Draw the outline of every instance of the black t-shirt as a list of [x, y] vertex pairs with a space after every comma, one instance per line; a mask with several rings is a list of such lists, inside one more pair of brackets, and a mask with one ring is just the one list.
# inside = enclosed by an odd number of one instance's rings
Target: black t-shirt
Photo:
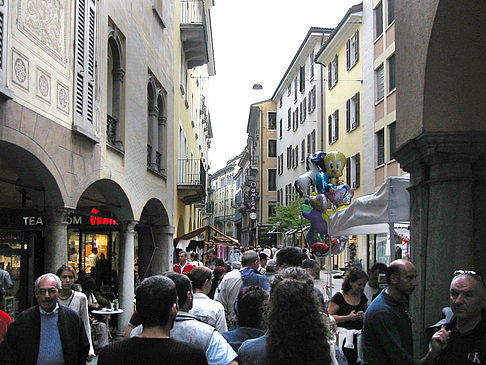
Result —
[[[331, 302], [332, 302], [339, 306], [339, 310], [334, 314], [341, 316], [347, 315], [354, 311], [365, 311], [367, 302], [367, 297], [362, 292], [361, 294], [360, 303], [357, 305], [351, 305], [346, 302], [341, 292], [338, 292], [332, 297]], [[348, 329], [362, 329], [363, 321], [345, 321], [338, 323], [338, 326]]]
[[144, 338], [134, 337], [132, 338], [123, 340], [104, 347], [100, 352], [98, 359], [98, 364], [101, 365], [165, 365], [173, 364], [178, 365], [207, 365], [207, 360], [204, 351], [191, 344], [178, 341], [168, 338]]
[[486, 320], [484, 312], [483, 315], [483, 320], [473, 329], [462, 334], [456, 330], [454, 325], [450, 324], [446, 324], [446, 329], [451, 331], [450, 339], [447, 346], [439, 355], [437, 364], [446, 365], [483, 363], [486, 359]]

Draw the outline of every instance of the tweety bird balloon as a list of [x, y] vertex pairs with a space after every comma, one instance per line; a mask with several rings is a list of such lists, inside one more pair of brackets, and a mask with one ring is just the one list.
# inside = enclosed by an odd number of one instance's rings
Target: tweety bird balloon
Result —
[[328, 176], [331, 184], [338, 185], [339, 183], [339, 179], [343, 174], [343, 170], [346, 164], [346, 159], [345, 155], [341, 152], [336, 151], [332, 151], [326, 154], [324, 161], [326, 169], [326, 173]]

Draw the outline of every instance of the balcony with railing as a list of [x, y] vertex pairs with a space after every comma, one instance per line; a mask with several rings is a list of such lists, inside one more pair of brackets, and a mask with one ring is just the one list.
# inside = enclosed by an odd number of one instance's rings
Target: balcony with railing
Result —
[[152, 172], [163, 177], [164, 178], [166, 177], [165, 172], [162, 161], [162, 155], [159, 151], [155, 151], [155, 156], [153, 153], [153, 148], [151, 145], [147, 145], [147, 169]]
[[186, 205], [203, 203], [206, 196], [206, 172], [203, 164], [200, 159], [186, 159], [178, 159], [178, 196]]
[[181, 0], [181, 32], [182, 44], [188, 64], [188, 68], [192, 68], [206, 64], [209, 62], [209, 54], [208, 29], [206, 21], [205, 9], [203, 0]]

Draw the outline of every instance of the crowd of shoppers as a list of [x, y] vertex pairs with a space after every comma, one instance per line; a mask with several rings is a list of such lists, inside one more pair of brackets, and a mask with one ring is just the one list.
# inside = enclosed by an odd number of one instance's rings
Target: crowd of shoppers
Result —
[[[312, 364], [464, 364], [484, 362], [486, 354], [486, 285], [480, 273], [472, 270], [456, 270], [452, 278], [450, 288], [450, 306], [441, 310], [445, 317], [430, 327], [427, 333], [429, 347], [420, 359], [414, 358], [412, 324], [407, 310], [408, 300], [418, 283], [418, 274], [414, 264], [405, 260], [395, 260], [390, 265], [376, 264], [366, 273], [358, 268], [350, 268], [345, 274], [341, 290], [332, 297], [328, 307], [323, 304], [323, 293], [315, 288], [314, 281], [319, 279], [321, 266], [297, 247], [285, 247], [275, 251], [244, 250], [240, 263], [235, 261], [231, 270], [226, 274], [227, 264], [210, 251], [206, 265], [194, 265], [187, 260], [187, 253], [180, 253], [174, 271], [140, 280], [136, 293], [136, 309], [126, 330], [126, 339], [107, 341], [101, 346], [96, 346], [92, 310], [109, 304], [86, 277], [81, 287], [76, 281], [76, 271], [68, 265], [60, 266], [56, 275], [49, 273], [40, 276], [33, 285], [38, 305], [20, 313], [14, 321], [5, 313], [0, 311], [0, 364], [84, 364], [98, 354], [98, 364], [136, 364], [140, 362], [151, 364]], [[191, 255], [191, 261], [197, 264], [198, 256]], [[208, 297], [214, 287], [215, 299]], [[0, 297], [5, 293], [1, 287]]]

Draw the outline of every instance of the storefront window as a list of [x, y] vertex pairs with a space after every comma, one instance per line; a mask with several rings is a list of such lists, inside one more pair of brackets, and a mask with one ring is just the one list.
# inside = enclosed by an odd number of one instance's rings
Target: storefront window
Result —
[[96, 232], [80, 229], [70, 229], [68, 236], [68, 242], [69, 264], [74, 267], [77, 272], [81, 282], [87, 277], [95, 279], [98, 289], [104, 294], [110, 294], [110, 296], [116, 296], [118, 292], [119, 242], [119, 231]]
[[3, 302], [0, 302], [0, 308], [14, 318], [19, 311], [19, 306], [24, 289], [22, 284], [21, 275], [21, 270], [22, 256], [26, 257], [25, 253], [28, 245], [23, 242], [23, 232], [19, 231], [0, 231], [0, 268], [7, 271], [13, 284], [13, 287], [5, 288], [6, 294]]
[[374, 264], [378, 262], [384, 263], [387, 265], [389, 265], [391, 261], [389, 253], [387, 251], [388, 241], [388, 237], [386, 233], [380, 234], [368, 235], [368, 269]]
[[385, 233], [383, 234], [377, 234], [376, 237], [376, 262], [380, 262], [384, 263], [388, 265], [390, 262], [390, 257], [389, 253], [387, 256], [387, 234]]

